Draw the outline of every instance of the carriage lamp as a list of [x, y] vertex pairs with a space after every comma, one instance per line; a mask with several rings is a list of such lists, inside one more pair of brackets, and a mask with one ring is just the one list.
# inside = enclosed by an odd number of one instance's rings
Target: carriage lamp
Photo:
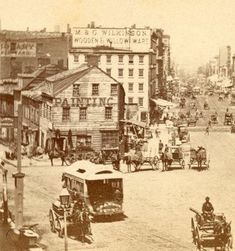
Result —
[[63, 205], [65, 207], [69, 205], [70, 195], [67, 189], [68, 188], [63, 188], [59, 196], [61, 205]]

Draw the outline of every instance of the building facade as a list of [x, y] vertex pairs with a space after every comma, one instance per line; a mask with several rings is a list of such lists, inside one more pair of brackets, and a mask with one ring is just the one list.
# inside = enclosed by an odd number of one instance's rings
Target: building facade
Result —
[[149, 119], [149, 113], [150, 109], [149, 100], [155, 94], [157, 81], [156, 78], [156, 42], [153, 36], [150, 28], [140, 29], [142, 28], [131, 28], [74, 28], [72, 34], [72, 47], [69, 52], [68, 61], [69, 69], [73, 69], [87, 62], [86, 56], [90, 54], [96, 54], [100, 57], [98, 66], [104, 71], [116, 79], [123, 85], [126, 95], [125, 102], [127, 106], [132, 106], [134, 104], [138, 106], [138, 112], [129, 119], [134, 119], [147, 122]]
[[231, 72], [231, 47], [229, 46], [224, 46], [219, 48], [219, 77], [224, 78], [230, 78]]

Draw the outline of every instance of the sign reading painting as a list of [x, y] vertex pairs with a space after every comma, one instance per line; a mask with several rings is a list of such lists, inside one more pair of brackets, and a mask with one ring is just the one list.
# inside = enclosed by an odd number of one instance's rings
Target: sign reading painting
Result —
[[0, 56], [11, 57], [35, 57], [36, 55], [36, 43], [34, 42], [16, 42], [9, 41], [5, 42], [1, 42], [0, 45]]
[[151, 30], [149, 29], [124, 28], [119, 28], [121, 29], [115, 28], [73, 28], [72, 32], [73, 38], [72, 40], [73, 42], [72, 46], [75, 48], [78, 47], [84, 47], [107, 46], [111, 46], [116, 48], [136, 50], [140, 51], [144, 51], [148, 50], [151, 46]]
[[112, 106], [113, 104], [113, 97], [81, 97], [75, 98], [76, 97], [68, 99], [66, 98], [63, 99], [59, 98], [55, 98], [54, 100], [54, 104], [55, 106], [70, 107], [87, 107], [91, 106], [93, 107]]

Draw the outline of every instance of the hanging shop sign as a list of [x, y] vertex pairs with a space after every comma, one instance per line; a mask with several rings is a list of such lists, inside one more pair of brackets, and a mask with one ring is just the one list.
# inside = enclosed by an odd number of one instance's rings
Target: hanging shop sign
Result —
[[9, 128], [9, 127], [11, 128], [16, 127], [17, 122], [17, 118], [11, 117], [0, 117], [0, 127]]

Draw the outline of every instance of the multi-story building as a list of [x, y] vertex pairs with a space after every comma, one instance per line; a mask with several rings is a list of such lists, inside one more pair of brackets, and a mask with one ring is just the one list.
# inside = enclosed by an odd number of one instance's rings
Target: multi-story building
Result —
[[126, 110], [128, 110], [128, 106], [135, 104], [138, 106], [138, 112], [135, 119], [148, 122], [150, 107], [149, 102], [150, 98], [154, 96], [156, 89], [156, 36], [154, 37], [150, 28], [137, 28], [133, 27], [131, 28], [74, 28], [72, 32], [72, 47], [70, 50], [68, 58], [69, 60], [69, 69], [73, 69], [87, 62], [86, 56], [90, 54], [96, 54], [100, 57], [98, 66], [108, 74], [119, 81], [124, 87], [126, 96], [125, 100], [126, 106]]
[[167, 76], [171, 76], [171, 61], [170, 44], [170, 36], [164, 34], [163, 37], [163, 44], [164, 48], [163, 59], [163, 68], [164, 74], [167, 78]]
[[219, 76], [222, 78], [230, 78], [231, 72], [231, 47], [229, 46], [224, 46], [219, 48]]
[[36, 70], [40, 66], [50, 64], [54, 64], [58, 65], [62, 69], [67, 69], [67, 58], [70, 40], [70, 35], [66, 33], [46, 32], [17, 31], [12, 31], [4, 30], [0, 32], [0, 79], [12, 78], [16, 78], [18, 73], [30, 73]]

